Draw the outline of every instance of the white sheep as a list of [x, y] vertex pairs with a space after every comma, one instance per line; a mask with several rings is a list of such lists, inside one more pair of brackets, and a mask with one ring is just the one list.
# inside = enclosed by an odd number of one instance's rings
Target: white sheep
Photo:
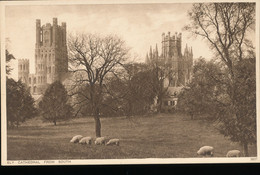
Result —
[[90, 137], [83, 137], [79, 142], [80, 144], [84, 144], [91, 145], [92, 141], [92, 138]]
[[213, 154], [214, 148], [210, 146], [204, 146], [200, 148], [197, 152], [198, 155], [207, 156], [208, 155], [213, 156]]
[[111, 139], [105, 144], [108, 145], [115, 145], [119, 146], [119, 139]]
[[240, 157], [241, 156], [241, 152], [238, 150], [232, 150], [228, 151], [228, 153], [226, 155], [226, 157]]
[[96, 145], [103, 145], [101, 144], [105, 145], [105, 137], [98, 137], [97, 139], [96, 137], [95, 144]]
[[81, 138], [82, 140], [83, 136], [81, 135], [77, 135], [73, 137], [70, 141], [72, 143], [76, 143], [80, 141]]

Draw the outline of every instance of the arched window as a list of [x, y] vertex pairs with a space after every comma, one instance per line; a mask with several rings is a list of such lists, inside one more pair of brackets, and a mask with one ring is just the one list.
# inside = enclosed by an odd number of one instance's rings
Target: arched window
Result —
[[23, 70], [25, 70], [25, 65], [23, 65]]
[[35, 77], [33, 83], [35, 84], [36, 83], [36, 79]]
[[29, 86], [29, 91], [31, 94], [31, 86]]
[[44, 33], [44, 43], [49, 43], [49, 33], [50, 32], [46, 31]]

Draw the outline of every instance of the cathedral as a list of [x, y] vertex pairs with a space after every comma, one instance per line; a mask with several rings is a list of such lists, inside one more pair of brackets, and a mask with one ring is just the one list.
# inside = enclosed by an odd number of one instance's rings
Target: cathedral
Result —
[[182, 52], [182, 34], [177, 32], [172, 37], [169, 31], [168, 34], [162, 33], [162, 40], [161, 44], [162, 44], [161, 54], [159, 56], [157, 45], [153, 51], [151, 46], [150, 51], [146, 56], [146, 64], [153, 66], [157, 65], [164, 72], [163, 83], [163, 87], [167, 89], [168, 93], [163, 100], [163, 107], [169, 108], [169, 106], [176, 106], [177, 102], [176, 94], [178, 94], [182, 88], [190, 82], [191, 78], [193, 62], [193, 55], [192, 48], [190, 48], [186, 45], [183, 55]]
[[66, 23], [64, 22], [60, 25], [58, 25], [57, 18], [53, 18], [53, 24], [48, 23], [41, 26], [41, 22], [38, 18], [36, 21], [36, 33], [35, 56], [35, 74], [29, 74], [29, 59], [18, 59], [18, 77], [21, 81], [27, 85], [32, 95], [40, 95], [44, 93], [49, 84], [53, 83], [54, 81], [58, 80], [62, 81], [64, 79], [64, 75], [68, 72], [68, 58], [66, 40]]

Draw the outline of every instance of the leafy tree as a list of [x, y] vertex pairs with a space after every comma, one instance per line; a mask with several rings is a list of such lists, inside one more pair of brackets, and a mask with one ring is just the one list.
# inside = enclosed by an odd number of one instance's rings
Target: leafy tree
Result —
[[[153, 70], [142, 69], [144, 70], [137, 71], [128, 79], [127, 80], [123, 79], [114, 78], [114, 80], [109, 83], [107, 87], [108, 92], [111, 97], [107, 104], [114, 104], [110, 102], [116, 101], [115, 106], [116, 108], [116, 105], [120, 107], [120, 111], [123, 112], [124, 115], [129, 116], [139, 115], [144, 114], [150, 111], [150, 106], [153, 104], [155, 96], [157, 95], [156, 92], [153, 87], [155, 79], [154, 72], [151, 71]], [[134, 65], [137, 69], [138, 65]]]
[[35, 116], [36, 116], [37, 112], [36, 108], [34, 106], [34, 99], [32, 98], [30, 93], [23, 83], [20, 81], [16, 82], [16, 81], [8, 77], [6, 86], [7, 92], [7, 97], [6, 95], [7, 101], [7, 123], [9, 128], [11, 128], [15, 126], [18, 127], [22, 122]]
[[[255, 19], [255, 11], [256, 3], [199, 3], [194, 5], [189, 13], [191, 23], [184, 28], [196, 36], [199, 36], [208, 41], [210, 47], [215, 53], [217, 58], [221, 61], [224, 66], [222, 68], [226, 75], [224, 79], [223, 92], [218, 98], [221, 102], [220, 104], [221, 112], [218, 116], [222, 122], [222, 126], [220, 129], [221, 133], [230, 138], [231, 140], [239, 142], [244, 146], [244, 150], [245, 156], [248, 156], [248, 144], [251, 143], [255, 135], [255, 129], [251, 128], [256, 126], [254, 116], [252, 111], [247, 112], [246, 108], [255, 108], [255, 103], [247, 103], [246, 106], [243, 102], [244, 98], [246, 102], [254, 101], [254, 94], [248, 95], [252, 98], [248, 101], [247, 91], [253, 90], [248, 86], [243, 85], [248, 84], [248, 80], [243, 78], [250, 76], [250, 81], [253, 85], [254, 78], [250, 72], [245, 66], [251, 66], [251, 63], [245, 61], [251, 54], [254, 50], [252, 43], [247, 37], [249, 32], [254, 33]], [[241, 67], [245, 68], [244, 71], [239, 68]], [[238, 87], [238, 84], [242, 86], [242, 88]], [[226, 117], [228, 121], [222, 119]], [[232, 120], [228, 120], [231, 116]], [[249, 129], [245, 132], [245, 128]], [[248, 133], [246, 135], [242, 133]]]
[[68, 102], [68, 97], [67, 92], [65, 88], [60, 81], [56, 81], [50, 85], [46, 90], [42, 99], [39, 104], [39, 108], [41, 112], [42, 116], [44, 120], [49, 122], [53, 122], [54, 126], [59, 121], [63, 120], [67, 120], [71, 118], [72, 116], [72, 108], [70, 104]]
[[212, 119], [217, 109], [216, 106], [218, 102], [217, 98], [220, 92], [221, 88], [218, 84], [222, 77], [220, 68], [217, 64], [212, 61], [207, 61], [203, 58], [199, 58], [195, 63], [193, 70], [193, 78], [191, 82], [188, 86], [188, 88], [186, 88], [179, 94], [178, 98], [178, 102], [177, 106], [178, 110], [182, 111], [190, 115], [193, 120], [195, 116], [202, 115], [207, 115], [208, 118]]
[[[8, 63], [12, 60], [16, 58], [11, 54], [10, 54], [8, 50], [7, 49], [5, 50], [6, 54], [6, 63]], [[10, 65], [7, 64], [6, 67], [6, 74], [9, 75], [12, 70], [12, 67], [11, 69]]]
[[96, 136], [99, 137], [101, 136], [101, 132], [100, 111], [103, 105], [102, 103], [104, 99], [105, 93], [104, 85], [107, 84], [108, 79], [108, 75], [112, 75], [122, 64], [128, 57], [128, 53], [129, 49], [125, 46], [125, 42], [116, 36], [109, 36], [103, 37], [95, 35], [87, 34], [83, 34], [81, 35], [71, 36], [68, 41], [69, 51], [69, 58], [73, 72], [79, 75], [76, 79], [76, 86], [87, 86], [89, 91], [86, 93], [82, 93], [85, 99], [85, 100], [81, 102], [87, 104], [85, 105], [90, 105], [95, 122], [95, 126]]
[[245, 60], [242, 60], [239, 64], [235, 65], [234, 71], [235, 75], [234, 80], [235, 94], [234, 98], [235, 104], [227, 103], [230, 105], [222, 105], [218, 107], [219, 111], [218, 112], [218, 119], [221, 123], [220, 124], [220, 131], [224, 136], [229, 137], [232, 141], [241, 143], [244, 150], [245, 156], [249, 156], [248, 148], [248, 144], [256, 144], [256, 84], [255, 59], [249, 59]]

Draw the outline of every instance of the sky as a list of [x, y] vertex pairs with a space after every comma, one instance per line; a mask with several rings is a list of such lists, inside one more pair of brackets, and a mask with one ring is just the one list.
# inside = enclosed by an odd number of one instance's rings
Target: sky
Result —
[[[146, 4], [112, 4], [108, 5], [104, 4], [92, 5], [93, 4], [69, 5], [18, 5], [6, 6], [5, 13], [5, 28], [6, 34], [5, 36], [9, 41], [8, 47], [11, 53], [18, 59], [30, 59], [30, 73], [34, 73], [34, 54], [36, 37], [35, 24], [37, 19], [41, 19], [41, 26], [47, 23], [51, 23], [54, 17], [58, 18], [58, 24], [61, 25], [61, 22], [66, 22], [67, 26], [67, 34], [72, 33], [92, 33], [104, 35], [111, 34], [115, 34], [122, 38], [131, 49], [131, 53], [137, 56], [137, 61], [144, 62], [146, 54], [149, 50], [150, 46], [154, 48], [157, 42], [158, 46], [159, 54], [161, 53], [161, 37], [163, 32], [173, 34], [176, 32], [182, 32], [182, 53], [187, 43], [190, 48], [192, 45], [194, 58], [202, 57], [210, 59], [213, 55], [206, 42], [198, 38], [190, 37], [190, 34], [182, 30], [185, 25], [189, 23], [187, 12], [193, 6], [188, 3]], [[17, 60], [12, 62], [11, 62], [13, 69], [11, 76], [15, 79], [17, 79]]]

